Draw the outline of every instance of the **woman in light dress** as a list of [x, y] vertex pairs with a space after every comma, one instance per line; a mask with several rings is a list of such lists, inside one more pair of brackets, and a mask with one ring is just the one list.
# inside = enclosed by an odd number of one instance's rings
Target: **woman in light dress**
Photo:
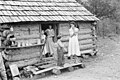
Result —
[[75, 25], [75, 22], [71, 22], [70, 25], [69, 33], [70, 35], [69, 40], [68, 53], [68, 57], [71, 57], [72, 59], [72, 56], [80, 56], [81, 55], [80, 50], [78, 38], [78, 34], [79, 30]]
[[43, 29], [41, 32], [41, 43], [44, 43], [43, 52], [41, 53], [45, 56], [47, 52], [46, 45], [46, 34], [45, 36]]
[[50, 55], [48, 56], [52, 56], [54, 53], [54, 45], [53, 38], [55, 34], [54, 35], [54, 30], [53, 30], [51, 25], [49, 25], [49, 29], [48, 29], [45, 31], [47, 34], [46, 46], [48, 54]]

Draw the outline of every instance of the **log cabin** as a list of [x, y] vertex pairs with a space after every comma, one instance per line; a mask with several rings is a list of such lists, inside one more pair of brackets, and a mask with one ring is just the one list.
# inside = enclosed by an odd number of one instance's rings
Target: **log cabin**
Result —
[[34, 64], [39, 63], [41, 58], [41, 49], [42, 44], [40, 43], [41, 31], [41, 30], [45, 30], [47, 29], [49, 25], [51, 25], [55, 32], [55, 36], [54, 41], [56, 41], [56, 37], [57, 35], [62, 33], [63, 37], [62, 36], [62, 40], [66, 48], [68, 47], [69, 30], [70, 26], [69, 23], [72, 21], [74, 21], [79, 29], [79, 38], [80, 50], [82, 54], [88, 54], [94, 55], [97, 49], [96, 44], [96, 25], [95, 27], [96, 22], [100, 19], [97, 18], [84, 7], [75, 0], [21, 0], [17, 1], [0, 1], [0, 28], [8, 27], [12, 27], [14, 31], [14, 34], [16, 38], [16, 41], [19, 45], [16, 47], [7, 48], [8, 53], [6, 55], [10, 56], [12, 57], [8, 58], [7, 59], [6, 65], [13, 64], [11, 63], [17, 64], [18, 67], [22, 67]]

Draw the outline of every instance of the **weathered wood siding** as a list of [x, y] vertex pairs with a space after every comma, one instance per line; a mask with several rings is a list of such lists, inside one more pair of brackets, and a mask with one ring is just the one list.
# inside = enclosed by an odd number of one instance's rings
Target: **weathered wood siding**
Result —
[[[94, 48], [96, 48], [95, 42], [94, 39], [93, 30], [91, 29], [95, 26], [91, 25], [91, 23], [90, 22], [86, 23], [82, 23], [80, 22], [78, 23], [79, 33], [78, 38], [79, 40], [80, 50], [82, 54], [89, 53], [93, 54], [92, 53], [94, 52]], [[59, 33], [62, 33], [63, 34], [62, 41], [63, 41], [66, 48], [67, 50], [68, 48], [69, 34], [69, 30], [70, 26], [69, 23], [61, 23], [59, 26]]]
[[16, 37], [18, 44], [21, 44], [21, 46], [28, 45], [28, 44], [32, 45], [33, 44], [37, 44], [39, 39], [39, 24], [35, 23], [36, 24], [30, 23], [28, 24], [19, 24], [13, 25], [15, 37]]
[[[12, 56], [11, 57], [7, 62], [6, 64], [10, 64], [14, 63], [18, 65], [18, 67], [21, 67], [34, 64], [40, 62], [40, 55], [39, 51], [40, 52], [39, 48], [33, 48], [32, 50], [32, 47], [29, 51], [29, 49], [23, 49], [17, 50], [19, 49], [14, 50], [10, 50], [13, 51], [6, 55]], [[95, 42], [95, 37], [94, 34], [93, 36], [94, 32], [92, 28], [94, 26], [90, 24], [92, 23], [87, 22], [89, 23], [83, 23], [79, 22], [78, 24], [79, 30], [79, 40], [80, 50], [82, 54], [91, 53], [93, 56], [96, 47]], [[29, 23], [31, 24], [24, 24], [16, 25], [12, 26], [14, 27], [14, 32], [17, 39], [17, 42], [22, 43], [27, 43], [36, 44], [39, 39], [39, 24], [33, 24]], [[70, 26], [69, 23], [60, 23], [58, 27], [58, 33], [63, 35], [62, 40], [66, 48], [68, 49], [69, 34], [69, 30]], [[30, 29], [30, 33], [29, 31], [28, 29]]]

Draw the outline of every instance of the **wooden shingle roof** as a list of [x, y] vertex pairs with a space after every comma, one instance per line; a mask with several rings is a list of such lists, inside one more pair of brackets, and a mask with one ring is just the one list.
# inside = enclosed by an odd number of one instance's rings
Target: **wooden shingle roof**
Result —
[[21, 0], [19, 1], [0, 1], [0, 23], [6, 23], [17, 22], [34, 21], [72, 21], [70, 20], [75, 21], [95, 21], [99, 19], [97, 18], [86, 9], [80, 4], [74, 0]]

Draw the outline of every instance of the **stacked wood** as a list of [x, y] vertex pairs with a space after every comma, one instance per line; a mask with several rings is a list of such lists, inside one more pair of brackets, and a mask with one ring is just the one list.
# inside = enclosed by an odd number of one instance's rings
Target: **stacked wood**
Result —
[[[88, 28], [80, 28], [79, 35], [78, 36], [80, 48], [81, 53], [84, 54], [88, 53], [92, 54], [93, 53], [95, 48], [96, 48], [96, 45], [94, 45], [95, 43], [94, 39], [95, 39], [94, 35], [93, 34], [93, 30], [92, 29], [87, 27]], [[69, 34], [64, 34], [62, 38], [62, 40], [66, 48], [68, 50]], [[67, 51], [67, 52], [68, 52], [69, 51]]]
[[11, 64], [15, 64], [19, 67], [22, 67], [35, 64], [36, 63], [41, 62], [42, 51], [41, 53], [42, 47], [44, 45], [36, 45], [34, 46], [19, 47], [15, 47], [7, 48], [6, 51], [6, 57], [7, 57], [6, 61], [7, 59], [6, 64], [7, 66]]

